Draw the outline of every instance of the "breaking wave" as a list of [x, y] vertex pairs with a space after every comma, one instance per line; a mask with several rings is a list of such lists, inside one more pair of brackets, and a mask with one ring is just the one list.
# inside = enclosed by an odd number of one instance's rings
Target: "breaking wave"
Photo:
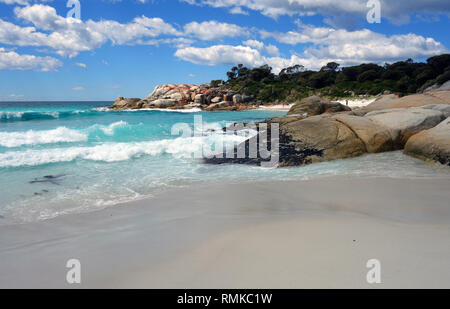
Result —
[[[233, 146], [237, 143], [243, 142], [247, 137], [236, 135], [214, 133], [208, 136], [204, 136], [170, 139], [154, 141], [127, 143], [104, 143], [96, 146], [43, 149], [32, 149], [21, 151], [13, 151], [0, 153], [0, 167], [10, 167], [33, 166], [64, 162], [70, 162], [76, 160], [87, 160], [107, 162], [113, 162], [124, 161], [145, 156], [145, 155], [154, 156], [165, 154], [169, 154], [177, 158], [200, 158], [204, 155], [210, 155], [216, 152], [222, 152], [224, 146]], [[222, 146], [222, 149], [215, 149]]]
[[101, 116], [104, 112], [110, 113], [114, 113], [118, 114], [123, 113], [137, 113], [160, 112], [185, 113], [192, 113], [201, 112], [201, 109], [197, 108], [182, 110], [149, 109], [131, 110], [123, 110], [119, 111], [111, 110], [105, 107], [100, 108], [96, 108], [88, 110], [62, 111], [49, 112], [27, 111], [22, 111], [18, 112], [14, 111], [0, 111], [0, 122], [11, 122], [24, 121], [43, 120], [62, 119], [74, 117], [90, 117]]
[[39, 131], [31, 130], [24, 132], [0, 132], [0, 146], [10, 148], [18, 147], [28, 145], [50, 144], [57, 143], [84, 142], [88, 141], [89, 135], [95, 133], [97, 131], [103, 132], [105, 135], [112, 136], [114, 135], [116, 129], [128, 126], [128, 123], [123, 121], [119, 121], [106, 126], [104, 125], [95, 125], [83, 130], [76, 130], [65, 127], [59, 127], [55, 129]]

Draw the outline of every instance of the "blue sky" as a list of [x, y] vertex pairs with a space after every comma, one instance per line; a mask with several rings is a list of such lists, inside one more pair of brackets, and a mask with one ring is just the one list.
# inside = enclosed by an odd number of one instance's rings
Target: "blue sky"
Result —
[[67, 0], [0, 0], [0, 100], [113, 100], [119, 95], [127, 97], [146, 97], [158, 83], [201, 83], [216, 79], [225, 79], [227, 70], [234, 64], [241, 63], [250, 66], [271, 65], [276, 74], [284, 67], [299, 63], [314, 70], [331, 61], [336, 61], [344, 66], [366, 62], [382, 63], [412, 58], [417, 61], [423, 61], [432, 55], [449, 53], [450, 43], [450, 2], [446, 0], [400, 0], [394, 1], [380, 0], [381, 23], [369, 23], [365, 16], [377, 4], [376, 0], [174, 0], [79, 0], [81, 20], [68, 16]]

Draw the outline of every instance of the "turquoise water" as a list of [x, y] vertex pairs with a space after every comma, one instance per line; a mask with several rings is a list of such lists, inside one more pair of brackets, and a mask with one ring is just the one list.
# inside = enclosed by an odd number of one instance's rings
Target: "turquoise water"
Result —
[[[256, 122], [285, 113], [270, 111], [219, 112], [204, 112], [193, 110], [182, 112], [151, 110], [135, 111], [112, 111], [105, 109], [113, 102], [0, 102], [0, 224], [41, 220], [64, 214], [95, 210], [123, 202], [149, 197], [166, 188], [181, 186], [194, 186], [202, 183], [251, 181], [265, 179], [293, 179], [342, 174], [402, 177], [450, 177], [448, 170], [428, 166], [418, 160], [407, 157], [398, 152], [366, 156], [355, 159], [337, 161], [296, 168], [278, 169], [266, 169], [252, 166], [230, 165], [219, 166], [205, 165], [199, 160], [193, 157], [192, 153], [220, 138], [233, 143], [244, 141], [245, 137], [229, 136], [208, 130], [218, 126], [223, 127], [232, 122]], [[202, 116], [203, 126], [206, 132], [189, 138], [171, 134], [172, 128], [176, 123], [185, 123], [193, 128], [194, 116]]]

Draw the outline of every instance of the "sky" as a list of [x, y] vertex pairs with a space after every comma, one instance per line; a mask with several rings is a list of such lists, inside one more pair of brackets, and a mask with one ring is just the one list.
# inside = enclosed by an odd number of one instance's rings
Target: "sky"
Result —
[[300, 64], [309, 69], [319, 69], [328, 62], [335, 61], [345, 66], [371, 62], [381, 64], [412, 58], [416, 61], [424, 61], [431, 56], [450, 53], [450, 0], [444, 0], [195, 0], [0, 0], [0, 101], [60, 101], [64, 100], [85, 101], [113, 100], [119, 96], [145, 98], [158, 84], [177, 83], [201, 84], [216, 79], [226, 79], [226, 72], [233, 66], [240, 63], [252, 68], [269, 63], [276, 75], [284, 67]]

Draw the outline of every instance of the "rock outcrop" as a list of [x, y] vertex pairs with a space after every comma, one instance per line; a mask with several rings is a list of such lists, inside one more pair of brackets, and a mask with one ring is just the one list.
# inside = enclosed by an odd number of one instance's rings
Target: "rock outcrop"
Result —
[[329, 100], [316, 96], [312, 96], [307, 98], [306, 98], [297, 103], [289, 110], [288, 115], [295, 115], [307, 117], [311, 116], [320, 115], [326, 113], [333, 113], [346, 111], [350, 111], [352, 110], [348, 107], [336, 102], [332, 102]]
[[143, 103], [141, 103], [141, 99], [137, 98], [129, 98], [119, 97], [115, 102], [110, 108], [115, 109], [137, 109], [142, 108]]
[[[367, 113], [342, 112], [334, 113], [323, 113], [324, 109], [317, 107], [322, 105], [322, 101], [315, 98], [310, 98], [297, 106], [296, 110], [304, 113], [300, 115], [292, 114], [285, 117], [276, 117], [266, 121], [269, 127], [275, 124], [279, 125], [279, 137], [277, 141], [279, 145], [279, 158], [278, 167], [301, 165], [338, 159], [355, 157], [365, 153], [374, 153], [404, 149], [406, 154], [410, 154], [420, 158], [427, 158], [447, 165], [449, 161], [450, 129], [450, 118], [443, 122], [450, 111], [450, 105], [437, 104], [411, 108], [398, 108], [374, 111]], [[217, 164], [229, 163], [256, 164], [264, 162], [256, 158], [237, 158], [238, 149], [249, 149], [249, 140], [236, 147], [234, 151], [219, 159], [215, 158], [204, 160], [208, 163]], [[251, 138], [250, 143], [264, 141], [264, 136]], [[305, 114], [322, 113], [318, 115], [309, 117]]]
[[335, 119], [326, 117], [316, 116], [286, 124], [280, 128], [280, 167], [300, 165], [358, 156], [366, 152], [366, 146], [351, 129], [341, 122]]
[[363, 110], [368, 111], [383, 110], [387, 109], [402, 108], [420, 107], [428, 105], [443, 104], [450, 105], [450, 91], [438, 89], [439, 90], [430, 91], [426, 93], [422, 94], [416, 94], [407, 96], [400, 98], [392, 94], [388, 95], [384, 95], [379, 98], [374, 102], [363, 108]]
[[146, 99], [126, 99], [122, 97], [118, 98], [110, 108], [115, 110], [148, 108], [179, 109], [200, 108], [204, 110], [243, 110], [256, 108], [257, 104], [253, 102], [254, 97], [237, 94], [228, 89], [220, 87], [212, 87], [208, 84], [201, 85], [181, 84], [177, 85], [173, 84], [157, 86], [152, 93], [148, 95]]
[[429, 129], [440, 123], [445, 117], [443, 113], [437, 110], [421, 108], [411, 108], [407, 109], [393, 109], [376, 111], [368, 113], [364, 117], [369, 119], [377, 124], [388, 128], [392, 136], [393, 141], [397, 144], [399, 149], [403, 149], [403, 147], [411, 136], [421, 131]]
[[411, 137], [405, 145], [404, 153], [424, 160], [430, 160], [439, 162], [450, 167], [450, 118], [448, 118], [432, 129], [423, 131]]
[[355, 133], [358, 138], [364, 143], [365, 147], [365, 152], [370, 153], [376, 153], [394, 150], [397, 148], [391, 133], [389, 129], [372, 121], [368, 118], [355, 116], [351, 115], [338, 115], [331, 117], [334, 119], [342, 123]]

